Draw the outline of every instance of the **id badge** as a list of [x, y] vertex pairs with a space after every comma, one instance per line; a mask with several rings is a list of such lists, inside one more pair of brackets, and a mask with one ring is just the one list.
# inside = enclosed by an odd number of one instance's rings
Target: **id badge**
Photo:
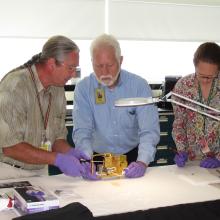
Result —
[[209, 149], [208, 144], [206, 140], [204, 138], [203, 140], [203, 145], [201, 146], [201, 150], [203, 154], [208, 154], [210, 151], [210, 147]]
[[51, 142], [47, 140], [48, 141], [42, 141], [41, 144], [40, 149], [47, 151], [50, 151], [51, 149]]
[[103, 88], [96, 88], [95, 91], [95, 98], [96, 104], [104, 104], [106, 102], [105, 97], [105, 92]]

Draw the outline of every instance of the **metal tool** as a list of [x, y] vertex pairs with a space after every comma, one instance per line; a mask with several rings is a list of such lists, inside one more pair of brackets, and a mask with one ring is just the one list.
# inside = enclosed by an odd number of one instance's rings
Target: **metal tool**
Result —
[[[171, 102], [178, 105], [186, 108], [204, 115], [214, 119], [220, 121], [220, 110], [213, 108], [196, 101], [173, 92], [169, 92], [168, 94], [161, 98], [156, 98], [150, 97], [144, 98], [146, 97], [125, 98], [120, 99], [116, 101], [115, 102], [115, 106], [119, 107], [134, 106], [138, 106], [152, 104], [160, 102]], [[179, 98], [187, 101], [194, 104], [203, 107], [204, 109], [208, 109], [205, 111], [203, 111], [198, 109], [182, 103], [170, 98], [168, 98], [172, 96], [175, 96]]]

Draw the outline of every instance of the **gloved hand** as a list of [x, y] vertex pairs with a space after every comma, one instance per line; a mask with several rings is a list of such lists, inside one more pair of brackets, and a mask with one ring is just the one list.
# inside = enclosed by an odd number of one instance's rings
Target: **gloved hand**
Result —
[[142, 162], [138, 161], [136, 162], [132, 162], [125, 170], [125, 176], [128, 178], [135, 178], [140, 177], [144, 175], [147, 167], [147, 165]]
[[208, 157], [204, 159], [200, 162], [200, 167], [207, 168], [216, 168], [220, 167], [220, 160], [219, 160], [216, 158]]
[[93, 180], [98, 180], [101, 178], [96, 175], [96, 169], [94, 164], [93, 173], [91, 171], [91, 164], [88, 162], [83, 162], [85, 163], [81, 163], [85, 170], [85, 171], [82, 175], [82, 176], [84, 179]]
[[56, 157], [54, 165], [58, 167], [63, 173], [69, 176], [80, 176], [83, 174], [81, 173], [85, 173], [85, 168], [80, 164], [79, 160], [75, 157], [67, 154], [59, 153], [58, 153]]
[[91, 158], [84, 153], [84, 152], [77, 148], [71, 148], [70, 150], [66, 152], [67, 155], [71, 155], [77, 158], [78, 159], [90, 160]]
[[183, 151], [181, 151], [175, 155], [174, 160], [178, 167], [184, 167], [187, 160], [188, 160], [188, 156], [187, 152]]

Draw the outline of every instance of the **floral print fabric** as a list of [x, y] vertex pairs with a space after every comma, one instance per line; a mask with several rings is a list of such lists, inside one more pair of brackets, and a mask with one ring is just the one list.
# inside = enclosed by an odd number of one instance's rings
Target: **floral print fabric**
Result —
[[[220, 157], [220, 121], [208, 117], [196, 112], [177, 105], [173, 104], [175, 119], [173, 124], [173, 128], [172, 135], [177, 147], [178, 151], [188, 151], [190, 159], [201, 158], [204, 154], [213, 155]], [[198, 85], [198, 81], [195, 74], [191, 74], [180, 79], [175, 86], [174, 92], [179, 94], [183, 96], [202, 103], [216, 109], [220, 110], [220, 73], [218, 76], [213, 82], [213, 91], [208, 104], [205, 99], [200, 100]], [[172, 98], [182, 103], [193, 107], [198, 109], [202, 111], [207, 111], [204, 108], [179, 98], [173, 96]]]

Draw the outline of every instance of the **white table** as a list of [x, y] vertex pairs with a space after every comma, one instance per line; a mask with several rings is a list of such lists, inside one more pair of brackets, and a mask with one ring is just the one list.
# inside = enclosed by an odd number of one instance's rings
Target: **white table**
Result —
[[[68, 193], [68, 196], [64, 195], [59, 197], [61, 207], [72, 202], [80, 202], [91, 210], [94, 216], [99, 216], [139, 210], [146, 210], [152, 208], [169, 206], [179, 204], [190, 203], [220, 199], [220, 187], [210, 185], [210, 183], [220, 183], [219, 171], [205, 169], [193, 164], [190, 164], [183, 168], [179, 168], [174, 165], [148, 168], [144, 177], [135, 179], [120, 179], [96, 181], [87, 181], [80, 178], [74, 178], [63, 175], [35, 177], [24, 178], [19, 180], [27, 180], [33, 185], [36, 185], [44, 187], [54, 192], [55, 190], [64, 189], [64, 193]], [[0, 212], [0, 220], [6, 220], [10, 219], [16, 215], [15, 214], [4, 212]], [[18, 180], [12, 179], [13, 180], [6, 180], [9, 182]]]

